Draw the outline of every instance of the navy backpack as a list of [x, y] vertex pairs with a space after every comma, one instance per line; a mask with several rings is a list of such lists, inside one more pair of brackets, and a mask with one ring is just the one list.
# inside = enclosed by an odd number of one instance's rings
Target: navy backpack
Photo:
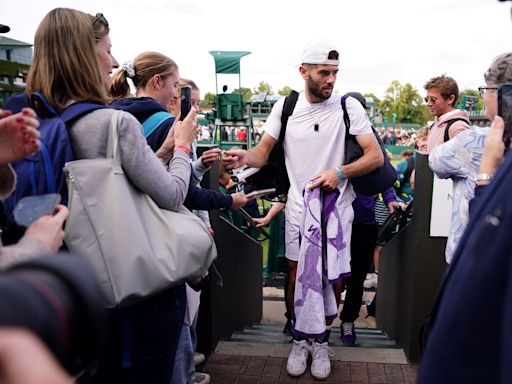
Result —
[[67, 129], [75, 120], [97, 109], [106, 108], [103, 104], [92, 102], [78, 102], [70, 105], [60, 114], [48, 103], [44, 96], [38, 93], [33, 93], [29, 96], [24, 92], [10, 97], [3, 108], [17, 114], [23, 107], [31, 107], [36, 111], [40, 125], [39, 130], [41, 135], [39, 139], [40, 151], [23, 159], [11, 163], [17, 176], [16, 190], [4, 201], [4, 210], [8, 220], [12, 217], [12, 212], [17, 203], [22, 197], [50, 193], [61, 193], [61, 204], [67, 204], [68, 195], [66, 181], [63, 167], [65, 163], [74, 159]]

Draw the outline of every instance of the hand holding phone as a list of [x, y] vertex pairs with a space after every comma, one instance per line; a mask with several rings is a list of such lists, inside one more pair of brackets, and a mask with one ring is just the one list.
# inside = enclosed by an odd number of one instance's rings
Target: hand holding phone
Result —
[[181, 89], [180, 93], [181, 111], [180, 116], [180, 120], [184, 120], [185, 118], [188, 114], [191, 108], [191, 94], [192, 90], [190, 86], [183, 86]]
[[69, 213], [68, 209], [63, 205], [58, 204], [55, 208], [53, 215], [42, 216], [31, 224], [26, 231], [24, 237], [30, 237], [38, 239], [42, 243], [46, 245], [51, 252], [57, 252], [63, 244], [64, 236], [63, 226], [65, 221], [68, 217]]
[[19, 225], [28, 227], [35, 221], [43, 216], [53, 214], [57, 205], [60, 203], [61, 198], [60, 194], [56, 193], [54, 194], [49, 194], [30, 196], [26, 196], [19, 201], [13, 211], [13, 213], [15, 220]]

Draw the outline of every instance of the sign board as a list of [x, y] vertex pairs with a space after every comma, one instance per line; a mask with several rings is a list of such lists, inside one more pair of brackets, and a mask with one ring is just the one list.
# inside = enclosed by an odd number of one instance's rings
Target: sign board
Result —
[[451, 220], [453, 196], [453, 183], [451, 179], [440, 179], [434, 175], [433, 184], [430, 230], [430, 237], [448, 237], [451, 224]]

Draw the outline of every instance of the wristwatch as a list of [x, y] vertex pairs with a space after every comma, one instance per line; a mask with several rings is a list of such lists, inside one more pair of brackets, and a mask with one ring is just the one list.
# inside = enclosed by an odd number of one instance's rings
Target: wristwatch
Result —
[[482, 181], [491, 181], [493, 179], [493, 175], [488, 173], [479, 173], [478, 175], [477, 173], [476, 180], [477, 182]]

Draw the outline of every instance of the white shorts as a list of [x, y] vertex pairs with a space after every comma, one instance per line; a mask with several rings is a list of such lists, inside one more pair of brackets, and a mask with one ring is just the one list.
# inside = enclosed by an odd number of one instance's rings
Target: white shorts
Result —
[[[297, 205], [293, 206], [288, 202], [286, 207], [285, 218], [285, 255], [288, 260], [294, 261], [298, 261], [300, 245], [299, 241], [300, 237], [300, 228], [302, 221], [303, 209], [298, 209]], [[342, 227], [344, 238], [350, 250], [350, 244], [352, 225], [354, 214], [351, 203], [345, 205], [341, 208], [337, 208], [340, 210], [340, 216], [342, 220]]]

